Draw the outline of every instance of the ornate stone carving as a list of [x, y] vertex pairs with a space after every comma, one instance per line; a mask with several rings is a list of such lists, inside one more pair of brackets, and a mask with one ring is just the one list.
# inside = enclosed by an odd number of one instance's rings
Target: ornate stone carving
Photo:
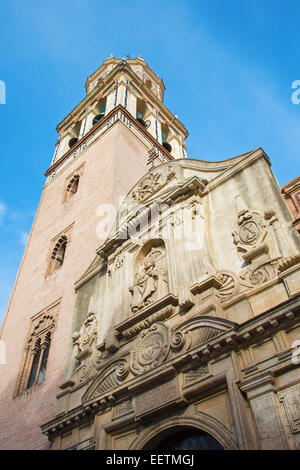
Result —
[[133, 410], [132, 403], [132, 401], [130, 400], [126, 400], [126, 401], [121, 403], [118, 405], [114, 407], [113, 413], [113, 417], [116, 418], [117, 418], [126, 414]]
[[163, 248], [152, 248], [149, 254], [144, 259], [142, 263], [139, 267], [135, 275], [135, 280], [134, 284], [130, 289], [132, 296], [132, 301], [131, 306], [133, 313], [143, 308], [152, 302], [165, 296], [168, 292], [168, 281], [167, 272], [165, 264], [165, 253]]
[[216, 276], [218, 280], [220, 280], [222, 284], [221, 286], [218, 290], [216, 294], [217, 298], [221, 301], [226, 300], [236, 295], [239, 289], [239, 285], [238, 281], [236, 277], [233, 273], [229, 272], [219, 272]]
[[167, 180], [169, 181], [170, 180], [177, 177], [176, 174], [176, 173], [173, 167], [172, 166], [171, 164], [170, 166], [168, 166]]
[[131, 369], [134, 374], [137, 375], [143, 374], [149, 370], [154, 368], [161, 364], [166, 358], [168, 354], [170, 345], [169, 336], [169, 332], [167, 326], [162, 323], [155, 323], [148, 329], [141, 332], [137, 338], [135, 350], [132, 354]]
[[202, 316], [203, 317], [195, 317], [178, 326], [173, 332], [171, 338], [171, 348], [175, 351], [183, 350], [187, 351], [203, 344], [207, 343], [214, 338], [224, 332], [234, 328], [235, 324], [227, 320], [218, 318]]
[[147, 318], [139, 322], [130, 328], [122, 332], [122, 336], [128, 339], [132, 338], [134, 336], [144, 329], [149, 328], [152, 324], [166, 319], [170, 317], [174, 312], [174, 307], [170, 306], [167, 307], [156, 312], [151, 315]]
[[293, 266], [299, 263], [300, 263], [300, 255], [296, 255], [286, 258], [284, 258], [279, 262], [278, 267], [278, 272], [283, 272]]
[[275, 271], [276, 261], [267, 261], [259, 266], [253, 267], [249, 267], [241, 272], [239, 276], [240, 276], [240, 282], [242, 286], [249, 288], [258, 286], [276, 277], [276, 269]]
[[115, 260], [115, 269], [117, 270], [124, 265], [123, 264], [124, 259], [122, 255], [118, 255]]
[[129, 365], [126, 359], [119, 359], [106, 367], [101, 371], [99, 375], [88, 389], [83, 397], [83, 402], [90, 400], [99, 396], [106, 393], [115, 388], [119, 385], [125, 380], [128, 375], [129, 371]]
[[198, 379], [206, 376], [209, 375], [209, 370], [207, 364], [205, 364], [189, 371], [185, 374], [184, 375], [184, 381], [185, 383], [189, 383], [194, 381]]
[[152, 413], [156, 410], [160, 412], [163, 410], [174, 406], [182, 400], [180, 390], [178, 376], [172, 380], [166, 383], [161, 384], [139, 395], [135, 399], [135, 411], [136, 417], [140, 417], [145, 416]]
[[79, 332], [74, 332], [72, 336], [73, 340], [73, 346], [75, 349], [75, 356], [89, 349], [95, 341], [97, 333], [97, 320], [95, 314], [91, 312], [89, 312], [86, 319], [83, 323]]
[[132, 195], [134, 202], [139, 203], [141, 202], [154, 192], [161, 188], [162, 184], [160, 181], [162, 176], [159, 172], [155, 173], [151, 172], [144, 177], [133, 192]]
[[254, 211], [250, 211], [244, 204], [240, 196], [236, 197], [237, 212], [238, 210], [237, 223], [235, 229], [232, 234], [233, 236], [233, 240], [236, 246], [238, 251], [243, 254], [262, 244], [267, 234], [266, 229], [266, 224], [263, 218], [259, 213]]
[[297, 384], [284, 391], [279, 394], [280, 401], [283, 403], [288, 420], [292, 433], [296, 433], [300, 432], [300, 410], [299, 406], [300, 400], [300, 385]]

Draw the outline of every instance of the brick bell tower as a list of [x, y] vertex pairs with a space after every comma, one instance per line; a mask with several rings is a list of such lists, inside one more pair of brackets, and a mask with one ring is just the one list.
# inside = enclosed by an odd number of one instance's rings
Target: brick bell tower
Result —
[[106, 204], [118, 209], [120, 200], [152, 166], [176, 159], [186, 158], [185, 140], [189, 134], [184, 126], [163, 104], [165, 85], [140, 56], [135, 59], [117, 59], [111, 56], [86, 80], [86, 96], [66, 117], [56, 128], [59, 136], [50, 168], [45, 172], [46, 180], [25, 251], [15, 282], [1, 330], [1, 338], [6, 350], [6, 363], [0, 365], [1, 394], [0, 399], [0, 449], [48, 449], [50, 445], [47, 438], [41, 433], [40, 425], [54, 418], [58, 387], [64, 379], [75, 298], [74, 284], [91, 263], [99, 246], [103, 241], [97, 232], [97, 225], [99, 221], [99, 206]]

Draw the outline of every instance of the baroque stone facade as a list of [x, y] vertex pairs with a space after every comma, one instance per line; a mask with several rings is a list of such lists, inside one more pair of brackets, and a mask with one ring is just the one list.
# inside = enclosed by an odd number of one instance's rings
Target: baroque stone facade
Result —
[[[62, 356], [50, 356], [48, 366], [59, 362], [62, 373], [53, 381], [59, 389], [44, 392], [53, 405], [48, 416], [37, 423], [53, 449], [158, 449], [166, 438], [183, 430], [209, 436], [225, 449], [300, 449], [299, 401], [300, 279], [299, 233], [270, 168], [270, 160], [261, 148], [221, 162], [207, 162], [164, 151], [165, 147], [155, 141], [155, 125], [151, 128], [151, 105], [145, 116], [150, 122], [145, 131], [127, 113], [122, 103], [118, 110], [137, 127], [133, 130], [115, 117], [114, 126], [110, 122], [113, 115], [108, 109], [106, 125], [107, 147], [114, 144], [112, 129], [119, 125], [131, 133], [131, 155], [147, 163], [146, 152], [137, 154], [134, 144], [138, 131], [158, 148], [152, 166], [136, 173], [135, 182], [124, 172], [120, 177], [126, 179], [127, 194], [120, 205], [110, 232], [97, 248], [91, 241], [90, 263], [73, 282], [75, 292], [66, 314], [73, 319], [64, 325], [59, 323], [64, 305], [62, 300], [53, 342], [58, 338], [67, 345]], [[128, 62], [109, 60], [87, 82], [89, 93], [112, 75], [123, 74], [124, 98], [129, 96], [126, 80], [145, 71], [152, 80], [156, 77], [140, 58]], [[150, 95], [141, 78], [136, 79], [137, 94], [148, 93], [149, 102], [166, 114], [162, 104], [163, 84], [156, 78]], [[49, 185], [55, 186], [58, 177], [52, 171], [64, 171], [68, 151], [48, 171]], [[169, 116], [170, 139], [183, 130], [183, 126]], [[41, 393], [37, 386], [30, 396], [18, 398], [24, 400], [34, 400], [34, 393]], [[89, 167], [89, 155], [86, 151], [85, 158], [85, 178]], [[77, 259], [79, 254], [69, 246], [70, 255]], [[81, 265], [87, 254], [79, 250]], [[72, 243], [76, 235], [76, 222], [72, 229]], [[69, 160], [70, 174], [77, 170]]]

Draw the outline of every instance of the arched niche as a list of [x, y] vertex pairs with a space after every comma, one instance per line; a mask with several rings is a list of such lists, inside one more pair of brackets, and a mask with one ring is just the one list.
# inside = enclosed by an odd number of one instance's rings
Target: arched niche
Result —
[[159, 238], [147, 241], [138, 252], [134, 262], [134, 275], [133, 284], [130, 288], [131, 296], [132, 294], [131, 305], [132, 312], [135, 312], [145, 307], [153, 302], [161, 299], [169, 293], [169, 281], [166, 256], [166, 249], [164, 241]]

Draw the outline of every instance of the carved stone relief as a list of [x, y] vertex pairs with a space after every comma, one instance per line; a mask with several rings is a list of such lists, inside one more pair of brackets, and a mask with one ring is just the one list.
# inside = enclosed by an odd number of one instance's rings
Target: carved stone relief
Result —
[[170, 344], [168, 327], [162, 323], [155, 323], [148, 329], [142, 331], [136, 340], [135, 350], [132, 354], [131, 365], [131, 369], [134, 374], [137, 375], [143, 374], [149, 370], [154, 368], [161, 364], [167, 357], [169, 350]]
[[175, 351], [187, 351], [206, 343], [222, 333], [233, 328], [235, 324], [227, 320], [215, 319], [212, 317], [197, 317], [196, 317], [177, 327], [173, 332], [171, 338], [171, 348]]
[[139, 182], [137, 186], [132, 193], [132, 200], [136, 203], [140, 203], [144, 201], [153, 194], [158, 191], [164, 186], [172, 180], [177, 178], [175, 168], [170, 165], [169, 164], [166, 174], [160, 171], [152, 171], [145, 175], [143, 179]]
[[128, 375], [129, 371], [129, 365], [126, 359], [119, 359], [112, 363], [101, 371], [99, 375], [88, 389], [83, 397], [83, 402], [90, 400], [108, 392], [116, 387], [121, 384]]
[[280, 401], [283, 403], [288, 420], [292, 433], [300, 433], [300, 410], [299, 406], [300, 400], [300, 385], [297, 384], [284, 391], [279, 394]]
[[223, 272], [219, 272], [216, 276], [218, 280], [222, 283], [221, 287], [218, 290], [216, 295], [219, 300], [223, 301], [235, 296], [238, 293], [239, 289], [239, 283], [236, 277], [233, 273], [225, 271]]
[[171, 317], [175, 310], [173, 306], [169, 306], [167, 307], [159, 310], [143, 320], [137, 323], [133, 326], [122, 332], [122, 336], [127, 339], [129, 339], [133, 337], [139, 333], [141, 331], [148, 328], [154, 323], [164, 320], [170, 317]]
[[138, 267], [135, 275], [134, 284], [130, 289], [132, 296], [131, 308], [133, 313], [143, 308], [152, 302], [161, 298], [168, 294], [169, 289], [165, 255], [165, 250], [159, 246], [159, 248], [153, 247], [149, 253]]
[[249, 210], [244, 203], [241, 196], [237, 196], [235, 200], [236, 201], [237, 217], [237, 222], [234, 230], [232, 234], [234, 243], [237, 247], [238, 252], [242, 255], [263, 244], [264, 241], [267, 234], [266, 226], [267, 226], [263, 216], [258, 212]]
[[113, 412], [113, 417], [116, 418], [117, 418], [126, 414], [133, 410], [132, 402], [131, 400], [127, 400], [123, 402], [114, 407]]
[[97, 332], [97, 320], [95, 314], [91, 312], [89, 312], [86, 319], [83, 323], [79, 332], [74, 332], [72, 336], [73, 340], [73, 346], [75, 350], [75, 355], [81, 353], [90, 348], [94, 342], [96, 338]]
[[238, 219], [236, 228], [232, 235], [234, 242], [237, 247], [238, 251], [244, 253], [255, 247], [262, 242], [266, 235], [266, 225], [262, 217], [259, 213], [252, 211], [247, 210], [249, 209], [245, 209], [238, 214]]
[[194, 381], [198, 379], [206, 376], [209, 375], [209, 370], [207, 364], [203, 364], [203, 365], [191, 370], [184, 374], [184, 381], [185, 383], [189, 383]]
[[163, 184], [162, 181], [162, 177], [161, 173], [157, 172], [156, 173], [152, 172], [151, 172], [144, 177], [133, 192], [132, 195], [134, 202], [139, 203], [143, 201], [149, 196], [153, 193], [157, 191], [161, 188]]
[[251, 267], [253, 266], [248, 267], [239, 274], [240, 280], [241, 285], [248, 288], [256, 287], [276, 277], [276, 267], [277, 263], [274, 261], [270, 261], [260, 264], [262, 265]]

